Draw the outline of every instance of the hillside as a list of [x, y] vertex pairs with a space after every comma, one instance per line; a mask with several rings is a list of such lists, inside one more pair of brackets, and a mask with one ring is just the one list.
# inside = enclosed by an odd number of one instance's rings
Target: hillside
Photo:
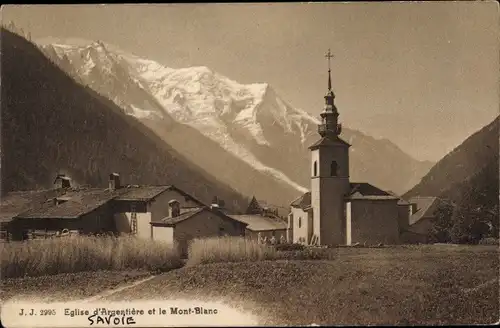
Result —
[[[488, 174], [492, 183], [496, 183], [498, 189], [498, 169], [499, 147], [499, 119], [498, 117], [489, 124], [469, 137], [460, 145], [442, 159], [431, 168], [427, 175], [422, 178], [421, 182], [403, 196], [410, 197], [419, 195], [422, 196], [443, 196], [456, 199], [462, 194], [462, 188], [467, 185], [476, 181], [475, 177], [482, 174]], [[490, 169], [496, 167], [496, 170]]]
[[1, 186], [4, 191], [51, 187], [54, 176], [59, 170], [66, 171], [76, 183], [105, 186], [109, 172], [120, 172], [125, 183], [138, 184], [174, 184], [206, 202], [210, 202], [214, 195], [226, 200], [227, 205], [239, 210], [247, 206], [246, 198], [187, 160], [134, 118], [126, 115], [112, 102], [92, 90], [77, 83], [47, 59], [37, 47], [23, 38], [2, 28], [1, 35], [2, 59], [2, 118], [1, 123], [2, 139]]
[[442, 222], [436, 224], [435, 228], [444, 236], [443, 242], [476, 243], [485, 237], [493, 237], [498, 238], [499, 228], [498, 218], [499, 212], [499, 117], [468, 138], [459, 146], [437, 163], [415, 188], [409, 191], [405, 196], [435, 196], [449, 200], [454, 204], [452, 213], [444, 217]]
[[[84, 46], [61, 44], [52, 44], [41, 46], [45, 54], [70, 74], [120, 106], [127, 114], [135, 117], [151, 128], [167, 143], [194, 162], [203, 164], [207, 171], [246, 195], [254, 195], [275, 204], [287, 205], [294, 197], [308, 189], [310, 184], [309, 167], [310, 158], [308, 146], [318, 139], [317, 129], [318, 119], [306, 112], [291, 106], [267, 83], [240, 84], [206, 67], [170, 68], [152, 60], [141, 58], [116, 49], [97, 41]], [[358, 131], [346, 128], [343, 137], [353, 145], [351, 149], [351, 179], [359, 181], [369, 181], [382, 188], [401, 193], [414, 186], [433, 164], [415, 160], [388, 140], [377, 140]], [[181, 130], [173, 131], [165, 122], [176, 121], [197, 130], [204, 138], [191, 138], [187, 144]], [[252, 186], [242, 177], [252, 176], [256, 184]], [[221, 170], [221, 166], [231, 167], [231, 171]], [[224, 165], [228, 161], [235, 164]]]

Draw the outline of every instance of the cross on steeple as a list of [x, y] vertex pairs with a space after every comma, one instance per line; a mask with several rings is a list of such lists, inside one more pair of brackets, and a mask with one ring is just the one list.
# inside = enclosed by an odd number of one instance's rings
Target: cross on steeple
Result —
[[327, 54], [325, 54], [325, 56], [328, 60], [328, 90], [330, 91], [332, 89], [331, 80], [331, 74], [330, 59], [334, 57], [331, 53], [330, 49], [329, 48]]

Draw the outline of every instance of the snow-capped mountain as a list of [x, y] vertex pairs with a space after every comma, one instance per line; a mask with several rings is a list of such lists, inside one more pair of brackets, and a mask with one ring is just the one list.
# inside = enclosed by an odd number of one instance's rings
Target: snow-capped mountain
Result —
[[[86, 46], [55, 44], [41, 46], [42, 50], [58, 65], [79, 81], [112, 100], [128, 114], [133, 116], [151, 128], [168, 143], [205, 169], [227, 183], [234, 184], [236, 175], [245, 174], [241, 170], [231, 176], [225, 171], [230, 170], [221, 159], [223, 157], [237, 166], [245, 167], [292, 189], [291, 194], [299, 194], [309, 188], [309, 156], [307, 147], [318, 137], [317, 130], [318, 119], [303, 111], [292, 107], [276, 93], [274, 89], [266, 83], [240, 84], [206, 67], [194, 67], [173, 69], [151, 60], [141, 58], [115, 49], [111, 50], [101, 42], [94, 42]], [[390, 142], [374, 139], [354, 130], [344, 129], [343, 137], [351, 144], [351, 179], [369, 181], [383, 188], [397, 192], [402, 192], [412, 187], [429, 169], [432, 163], [416, 161]], [[188, 126], [191, 132], [196, 131], [206, 138], [194, 137], [185, 133]], [[254, 193], [258, 193], [259, 185], [255, 185]], [[211, 152], [204, 149], [210, 143]], [[246, 187], [245, 194], [253, 192]], [[236, 183], [236, 190], [243, 189]]]

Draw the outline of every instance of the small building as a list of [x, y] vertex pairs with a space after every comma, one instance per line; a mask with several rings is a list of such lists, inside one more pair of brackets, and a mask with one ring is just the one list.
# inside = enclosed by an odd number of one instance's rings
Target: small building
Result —
[[29, 210], [42, 206], [47, 203], [47, 200], [52, 199], [60, 194], [59, 190], [52, 189], [47, 190], [27, 191], [20, 191], [10, 192], [3, 196], [0, 205], [0, 229], [1, 239], [6, 240], [13, 240], [20, 239], [22, 234], [21, 230], [15, 228], [12, 223], [17, 216]]
[[401, 237], [402, 241], [406, 243], [430, 243], [429, 237], [436, 217], [435, 213], [442, 201], [436, 197], [426, 197], [418, 196], [408, 199], [409, 207], [409, 215], [408, 226], [403, 229]]
[[46, 200], [46, 203], [26, 211], [17, 215], [12, 222], [11, 228], [16, 234], [14, 239], [27, 239], [30, 233], [36, 231], [44, 231], [49, 233], [61, 231], [65, 229], [76, 231], [83, 234], [95, 234], [115, 231], [112, 208], [109, 202], [119, 193], [100, 188], [95, 188], [83, 189], [76, 188], [69, 189], [62, 195], [52, 198]]
[[190, 242], [196, 238], [203, 238], [219, 236], [244, 236], [247, 224], [231, 217], [218, 210], [205, 206], [186, 208], [181, 208], [179, 201], [173, 200], [168, 203], [169, 207], [169, 214], [163, 218], [151, 221], [151, 226], [153, 239], [176, 243], [183, 257], [187, 256]]
[[165, 185], [163, 186], [135, 186], [125, 187], [128, 191], [113, 199], [114, 213], [114, 218], [117, 231], [121, 233], [131, 233], [143, 238], [153, 238], [153, 231], [150, 223], [161, 219], [169, 215], [169, 202], [174, 200], [178, 202], [181, 208], [190, 208], [204, 206], [202, 202], [176, 187], [171, 185]]
[[283, 240], [286, 240], [287, 234], [287, 223], [279, 217], [275, 216], [269, 216], [253, 214], [247, 214], [243, 215], [230, 215], [230, 217], [247, 225], [246, 227], [245, 236], [250, 239], [257, 241], [259, 237], [269, 240], [274, 237], [277, 243]]

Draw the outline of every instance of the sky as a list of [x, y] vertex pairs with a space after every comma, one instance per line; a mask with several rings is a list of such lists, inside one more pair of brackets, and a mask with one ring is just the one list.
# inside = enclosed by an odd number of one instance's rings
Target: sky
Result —
[[173, 68], [204, 65], [240, 83], [267, 82], [291, 105], [318, 116], [323, 107], [327, 84], [327, 62], [324, 56], [329, 48], [335, 56], [332, 60], [332, 78], [341, 124], [376, 138], [387, 138], [416, 159], [437, 161], [475, 132], [499, 115], [499, 11], [496, 2], [445, 1], [441, 2], [295, 3], [210, 4], [176, 4], [48, 5], [2, 6], [2, 22], [10, 22], [30, 33], [33, 40], [62, 40], [72, 38], [102, 41], [139, 56], [154, 60]]

